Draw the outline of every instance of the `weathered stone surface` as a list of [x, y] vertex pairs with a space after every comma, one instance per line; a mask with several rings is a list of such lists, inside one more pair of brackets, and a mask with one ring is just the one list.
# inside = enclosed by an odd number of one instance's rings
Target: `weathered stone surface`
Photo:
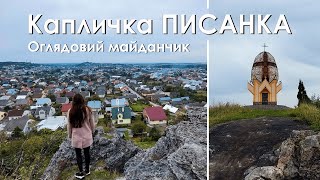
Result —
[[298, 121], [288, 118], [263, 117], [259, 118], [244, 120], [239, 120], [222, 124], [215, 126], [210, 129], [210, 165], [209, 163], [210, 171], [210, 179], [242, 179], [246, 176], [245, 172], [251, 167], [273, 166], [277, 163], [280, 152], [278, 149], [283, 141], [284, 141], [291, 136], [293, 130], [299, 130], [310, 129], [307, 125]]
[[[284, 141], [281, 145], [279, 149], [279, 153], [278, 162], [272, 167], [279, 170], [280, 170], [283, 175], [283, 179], [320, 179], [320, 133], [316, 134], [315, 132], [309, 130], [307, 131], [294, 131], [291, 137]], [[255, 175], [262, 177], [267, 176], [266, 172], [260, 171], [256, 171]], [[250, 174], [245, 177], [249, 177]], [[260, 168], [265, 168], [264, 166]]]
[[[125, 177], [121, 177], [121, 179], [140, 179], [138, 180], [149, 179], [207, 179], [206, 172], [206, 163], [207, 155], [206, 151], [207, 143], [207, 138], [206, 108], [194, 108], [189, 110], [187, 121], [183, 121], [176, 125], [167, 127], [165, 136], [161, 137], [157, 143], [156, 146], [145, 151], [138, 148], [131, 142], [126, 141], [122, 139], [115, 133], [112, 134], [113, 138], [111, 139], [106, 138], [102, 128], [97, 128], [97, 135], [95, 136], [93, 145], [91, 149], [91, 164], [103, 160], [105, 161], [105, 168], [120, 172], [124, 172]], [[54, 155], [44, 173], [41, 179], [57, 179], [59, 175], [65, 168], [76, 164], [74, 149], [71, 146], [69, 140], [65, 140], [60, 146], [59, 150]]]
[[206, 179], [206, 144], [206, 129], [207, 125], [202, 118], [206, 118], [206, 113], [201, 113], [205, 111], [205, 107], [199, 111], [193, 110], [191, 114], [187, 115], [190, 121], [185, 121], [173, 126], [169, 126], [166, 130], [166, 135], [160, 138], [155, 147], [152, 148], [138, 154], [127, 162], [125, 166], [125, 175], [127, 179], [165, 179], [169, 180], [174, 179]]
[[260, 179], [263, 180], [268, 179], [275, 180], [279, 180], [283, 179], [283, 175], [282, 171], [278, 168], [271, 166], [268, 166], [264, 167], [258, 167], [253, 169], [245, 178], [245, 180], [256, 180]]
[[[104, 133], [102, 128], [98, 127], [97, 130], [97, 134], [94, 138], [94, 142], [90, 150], [91, 152], [91, 164], [95, 164], [99, 160], [104, 160], [106, 164], [105, 165], [106, 168], [114, 171], [123, 172], [123, 168], [126, 161], [128, 160], [141, 150], [130, 142], [124, 140], [118, 137], [116, 133], [112, 134], [114, 136], [111, 140], [104, 137]], [[57, 179], [62, 170], [69, 166], [76, 164], [75, 153], [74, 149], [71, 146], [71, 142], [67, 139], [61, 144], [59, 149], [54, 155], [51, 160], [42, 177], [42, 179]]]

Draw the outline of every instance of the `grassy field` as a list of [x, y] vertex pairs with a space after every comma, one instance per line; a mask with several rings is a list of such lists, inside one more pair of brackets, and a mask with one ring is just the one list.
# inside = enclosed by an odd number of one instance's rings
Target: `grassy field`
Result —
[[220, 105], [211, 107], [209, 111], [209, 125], [212, 126], [230, 121], [238, 120], [243, 119], [249, 119], [261, 117], [294, 117], [300, 120], [305, 121], [313, 128], [316, 130], [320, 130], [320, 109], [312, 105], [304, 104], [298, 107], [293, 109], [279, 110], [269, 110], [253, 109], [245, 108], [239, 105], [235, 104], [227, 104]]
[[142, 112], [144, 109], [145, 108], [150, 106], [139, 101], [138, 101], [135, 103], [130, 105], [130, 106], [132, 109], [132, 111], [137, 112]]

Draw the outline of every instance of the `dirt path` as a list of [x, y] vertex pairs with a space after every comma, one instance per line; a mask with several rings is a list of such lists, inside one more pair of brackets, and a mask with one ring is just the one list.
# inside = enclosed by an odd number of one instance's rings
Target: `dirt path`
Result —
[[289, 118], [267, 118], [259, 118], [247, 120], [240, 120], [218, 125], [210, 129], [210, 179], [230, 179], [234, 180], [239, 179], [243, 179], [245, 171], [250, 167], [255, 166], [261, 166], [274, 165], [277, 160], [274, 155], [274, 150], [279, 146], [281, 142], [288, 138], [293, 130], [310, 129], [307, 125]]

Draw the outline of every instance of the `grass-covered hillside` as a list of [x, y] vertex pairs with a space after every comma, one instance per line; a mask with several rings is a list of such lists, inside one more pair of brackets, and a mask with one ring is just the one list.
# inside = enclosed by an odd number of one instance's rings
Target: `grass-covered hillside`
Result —
[[66, 130], [58, 130], [54, 132], [49, 130], [42, 130], [38, 132], [32, 132], [26, 136], [22, 134], [12, 139], [7, 139], [3, 133], [1, 134], [0, 145], [0, 179], [39, 179], [43, 173], [45, 169], [49, 163], [54, 153], [58, 150], [61, 143], [67, 137]]
[[279, 110], [271, 109], [255, 109], [243, 107], [239, 105], [226, 103], [227, 104], [222, 104], [215, 106], [210, 107], [209, 114], [209, 120], [210, 126], [212, 126], [230, 121], [238, 120], [243, 119], [249, 119], [261, 117], [293, 117], [299, 120], [306, 121], [310, 126], [316, 130], [320, 130], [320, 109], [313, 105], [309, 104], [302, 104], [298, 107], [291, 109], [283, 109]]

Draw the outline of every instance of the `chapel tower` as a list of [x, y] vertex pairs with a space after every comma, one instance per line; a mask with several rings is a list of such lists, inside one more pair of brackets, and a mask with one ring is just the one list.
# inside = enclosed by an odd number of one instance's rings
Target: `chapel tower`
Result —
[[[248, 89], [253, 95], [253, 105], [277, 105], [277, 94], [282, 88], [282, 83], [280, 82], [278, 83], [279, 78], [277, 64], [276, 66], [275, 58], [268, 52], [264, 51], [258, 54], [255, 59], [252, 67], [251, 76], [251, 80], [247, 85]], [[267, 47], [265, 44], [263, 47]]]

